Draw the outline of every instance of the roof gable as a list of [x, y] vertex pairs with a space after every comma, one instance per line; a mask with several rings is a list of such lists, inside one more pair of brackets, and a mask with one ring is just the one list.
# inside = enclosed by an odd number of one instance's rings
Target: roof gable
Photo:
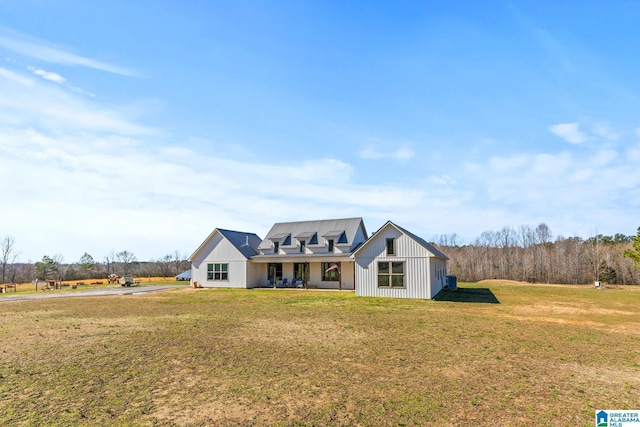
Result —
[[365, 247], [383, 230], [388, 227], [393, 227], [401, 233], [409, 237], [420, 245], [428, 251], [435, 257], [440, 258], [447, 260], [449, 259], [447, 256], [425, 240], [420, 237], [397, 225], [390, 221], [386, 223], [355, 251], [354, 250], [354, 255]]
[[189, 258], [189, 260], [193, 260], [196, 256], [216, 234], [220, 234], [240, 252], [247, 259], [259, 253], [258, 246], [262, 240], [261, 238], [254, 233], [241, 232], [230, 230], [216, 228], [212, 232], [194, 252]]

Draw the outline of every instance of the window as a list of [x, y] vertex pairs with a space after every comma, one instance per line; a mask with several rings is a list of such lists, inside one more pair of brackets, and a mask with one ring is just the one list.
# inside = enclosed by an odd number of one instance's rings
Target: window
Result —
[[404, 279], [404, 262], [378, 262], [378, 287], [387, 288], [405, 288]]
[[207, 280], [220, 281], [228, 281], [228, 263], [214, 263], [207, 265]]
[[305, 240], [301, 240], [300, 243], [300, 251], [301, 253], [305, 253], [306, 251], [306, 244]]
[[309, 276], [309, 263], [294, 263], [294, 278], [297, 280], [307, 280], [308, 282]]
[[279, 242], [274, 242], [274, 252], [275, 254], [279, 253]]
[[279, 281], [277, 280], [282, 280], [282, 263], [269, 263], [268, 266], [268, 279], [270, 280]]
[[388, 255], [395, 255], [395, 239], [391, 238], [387, 238], [386, 241], [387, 256]]
[[322, 281], [340, 281], [340, 263], [332, 263], [321, 263], [322, 273]]
[[334, 253], [334, 241], [333, 239], [329, 239], [328, 242], [328, 252]]

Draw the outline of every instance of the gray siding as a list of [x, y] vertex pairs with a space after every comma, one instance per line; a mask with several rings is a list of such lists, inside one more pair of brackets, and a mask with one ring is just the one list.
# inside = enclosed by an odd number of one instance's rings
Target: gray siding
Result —
[[[356, 295], [363, 296], [430, 299], [443, 287], [445, 274], [446, 260], [434, 257], [425, 247], [408, 235], [403, 233], [393, 226], [389, 225], [378, 231], [355, 255]], [[378, 261], [395, 261], [404, 262], [405, 287], [400, 289], [384, 288], [378, 288]], [[386, 238], [392, 238], [396, 239], [395, 255], [386, 255]]]

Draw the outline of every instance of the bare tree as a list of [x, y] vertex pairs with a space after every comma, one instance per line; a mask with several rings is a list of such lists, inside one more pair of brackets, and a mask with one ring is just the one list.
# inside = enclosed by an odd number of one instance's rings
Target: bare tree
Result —
[[6, 279], [9, 274], [8, 267], [14, 263], [16, 258], [18, 254], [15, 250], [15, 239], [10, 236], [5, 236], [0, 242], [0, 259], [1, 281], [4, 285]]
[[175, 250], [173, 256], [173, 260], [175, 268], [175, 275], [177, 275], [181, 273], [185, 268], [186, 258], [187, 258], [185, 254], [180, 252], [179, 250]]
[[104, 257], [104, 264], [106, 271], [107, 275], [114, 274], [115, 272], [115, 265], [116, 257], [115, 252], [116, 251], [112, 250]]
[[434, 236], [433, 240], [439, 247], [447, 248], [457, 247], [461, 244], [459, 236], [455, 233], [450, 234], [443, 234]]
[[61, 254], [55, 254], [52, 258], [55, 264], [55, 279], [60, 282], [63, 278], [68, 267], [68, 265], [63, 264], [64, 260], [64, 256]]
[[125, 250], [115, 254], [116, 259], [120, 264], [124, 277], [130, 275], [134, 265], [137, 263], [137, 259], [135, 255], [131, 252]]
[[170, 274], [171, 265], [173, 258], [172, 254], [168, 254], [163, 257], [159, 259], [158, 259], [157, 263], [159, 264], [162, 276], [164, 278], [168, 277]]
[[37, 273], [36, 268], [34, 264], [31, 260], [28, 260], [27, 263], [19, 264], [19, 267], [16, 272], [20, 280], [26, 282], [31, 281], [37, 278]]

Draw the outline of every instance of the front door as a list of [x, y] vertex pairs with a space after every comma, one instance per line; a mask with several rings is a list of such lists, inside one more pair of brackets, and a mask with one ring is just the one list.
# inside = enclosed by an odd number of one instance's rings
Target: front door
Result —
[[302, 281], [306, 284], [308, 284], [309, 276], [309, 263], [294, 263], [294, 278], [298, 281]]
[[282, 280], [282, 263], [269, 263], [268, 266], [268, 280], [272, 280], [274, 285], [277, 281]]

